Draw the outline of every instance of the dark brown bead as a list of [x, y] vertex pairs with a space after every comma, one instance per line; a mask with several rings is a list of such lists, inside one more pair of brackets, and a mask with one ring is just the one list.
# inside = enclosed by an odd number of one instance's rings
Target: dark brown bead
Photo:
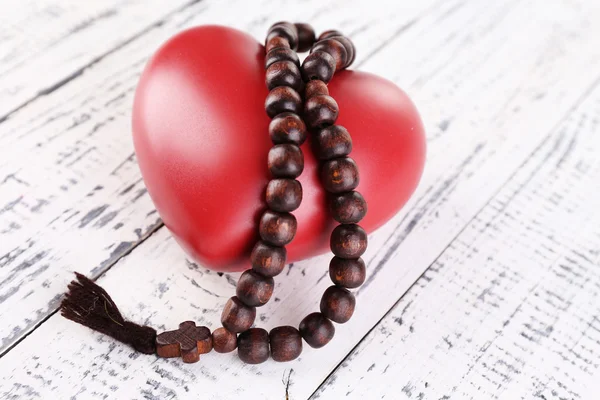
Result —
[[343, 36], [343, 35], [340, 31], [336, 30], [329, 30], [322, 32], [320, 36], [318, 37], [318, 41], [319, 41], [332, 37], [339, 36]]
[[258, 307], [265, 305], [271, 297], [274, 289], [274, 281], [272, 277], [265, 277], [252, 270], [246, 270], [239, 278], [236, 288], [236, 295], [243, 303], [249, 306]]
[[305, 123], [311, 128], [325, 127], [335, 123], [336, 120], [339, 113], [339, 108], [337, 103], [331, 96], [325, 95], [316, 95], [318, 96], [313, 96], [306, 100], [304, 108], [304, 115]]
[[320, 348], [326, 345], [333, 337], [335, 333], [335, 328], [332, 322], [319, 312], [315, 312], [308, 315], [302, 320], [299, 326], [299, 331], [306, 342], [313, 348]]
[[366, 269], [365, 264], [362, 258], [352, 259], [345, 259], [337, 257], [333, 257], [329, 266], [329, 274], [331, 279], [334, 284], [347, 288], [358, 288], [364, 283], [366, 276]]
[[347, 60], [343, 68], [347, 68], [348, 67], [354, 62], [356, 55], [356, 50], [354, 45], [352, 41], [348, 38], [344, 36], [332, 36], [331, 39], [334, 39], [341, 43], [345, 47], [347, 55]]
[[300, 146], [306, 140], [307, 134], [306, 127], [302, 119], [297, 114], [291, 113], [282, 113], [274, 117], [269, 126], [269, 134], [271, 139], [274, 144], [278, 144], [291, 143]]
[[216, 329], [212, 332], [213, 347], [216, 352], [221, 353], [228, 353], [236, 349], [237, 345], [237, 337], [235, 333], [229, 331], [225, 328], [221, 327]]
[[292, 61], [279, 61], [269, 66], [266, 71], [266, 79], [265, 77], [267, 88], [270, 90], [278, 86], [287, 86], [291, 87], [297, 91], [300, 90], [302, 83], [302, 79], [298, 68]]
[[272, 179], [268, 184], [266, 190], [266, 202], [271, 210], [281, 212], [291, 212], [297, 209], [300, 205], [302, 201], [302, 187], [299, 181], [292, 179]]
[[267, 54], [265, 60], [265, 68], [267, 68], [271, 65], [276, 62], [283, 61], [289, 61], [295, 64], [299, 69], [300, 63], [298, 56], [296, 52], [288, 48], [284, 47], [278, 47], [270, 50]]
[[320, 304], [321, 313], [327, 318], [334, 322], [342, 324], [350, 320], [354, 312], [356, 301], [354, 295], [346, 289], [336, 286], [331, 286], [323, 294]]
[[254, 322], [256, 315], [256, 308], [245, 304], [238, 298], [235, 296], [230, 298], [223, 309], [221, 317], [221, 322], [224, 327], [231, 332], [238, 333], [246, 330], [250, 328]]
[[305, 99], [308, 99], [314, 96], [321, 95], [329, 95], [329, 92], [327, 86], [323, 81], [317, 79], [313, 80], [307, 82], [305, 86]]
[[285, 362], [294, 360], [302, 353], [302, 338], [298, 330], [291, 326], [280, 326], [271, 330], [269, 334], [271, 353], [273, 360], [280, 362]]
[[343, 224], [337, 226], [333, 231], [330, 238], [330, 247], [333, 253], [340, 258], [353, 259], [360, 257], [366, 250], [368, 242], [366, 233], [363, 228], [355, 224]]
[[336, 66], [336, 61], [331, 55], [326, 52], [320, 51], [315, 51], [308, 55], [303, 62], [301, 70], [303, 78], [306, 81], [318, 79], [328, 84], [334, 74]]
[[267, 36], [267, 41], [273, 37], [282, 37], [286, 39], [290, 45], [291, 49], [296, 49], [298, 45], [298, 34], [297, 29], [294, 24], [287, 22], [280, 22], [275, 24], [270, 27]]
[[262, 241], [258, 241], [253, 249], [250, 257], [253, 270], [265, 277], [272, 277], [278, 275], [283, 269], [285, 267], [287, 252], [284, 247], [280, 247], [272, 246]]
[[290, 87], [284, 86], [279, 86], [271, 90], [267, 96], [265, 103], [265, 109], [268, 115], [272, 118], [281, 113], [286, 112], [291, 112], [297, 114], [301, 111], [302, 104], [302, 100], [297, 91]]
[[352, 140], [350, 135], [344, 127], [337, 125], [332, 125], [319, 130], [316, 135], [317, 143], [316, 149], [317, 157], [322, 160], [327, 160], [346, 156], [350, 154], [352, 150]]
[[269, 336], [266, 330], [259, 328], [251, 328], [241, 333], [238, 337], [237, 342], [239, 358], [244, 362], [250, 364], [259, 364], [266, 361], [269, 357]]
[[312, 52], [317, 51], [323, 51], [328, 53], [335, 59], [336, 63], [336, 71], [343, 69], [346, 66], [349, 59], [346, 48], [345, 48], [344, 44], [334, 38], [329, 38], [320, 41], [315, 44], [311, 50]]
[[304, 157], [301, 149], [297, 146], [293, 144], [280, 144], [272, 147], [269, 152], [268, 157], [268, 167], [273, 177], [280, 178], [295, 178], [301, 175], [304, 167]]
[[295, 217], [289, 213], [281, 213], [269, 210], [266, 210], [259, 223], [259, 232], [262, 239], [271, 245], [280, 246], [284, 246], [292, 241], [295, 235], [297, 228], [297, 222]]
[[271, 50], [278, 48], [281, 48], [290, 49], [290, 45], [288, 40], [282, 37], [278, 36], [276, 36], [268, 38], [265, 46], [265, 50], [268, 54]]
[[367, 203], [361, 194], [355, 191], [332, 195], [330, 202], [330, 210], [333, 218], [339, 223], [346, 224], [358, 223], [364, 218], [367, 212]]
[[358, 168], [354, 160], [348, 157], [344, 157], [327, 161], [324, 164], [321, 171], [321, 180], [326, 190], [331, 193], [340, 193], [350, 191], [356, 189], [360, 180]]
[[316, 39], [315, 32], [311, 25], [304, 23], [294, 23], [297, 30], [298, 38], [298, 46], [297, 51], [301, 53], [307, 51], [311, 48], [314, 43]]

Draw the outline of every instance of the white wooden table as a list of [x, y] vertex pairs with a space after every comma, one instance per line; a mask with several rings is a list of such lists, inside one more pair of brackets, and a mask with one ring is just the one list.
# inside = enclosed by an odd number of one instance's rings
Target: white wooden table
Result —
[[[286, 399], [534, 399], [599, 399], [600, 393], [600, 3], [596, 0], [389, 0], [221, 1], [213, 0], [13, 0], [3, 4], [0, 25], [0, 399]], [[306, 347], [300, 359], [283, 365], [270, 361], [257, 366], [243, 365], [235, 355], [207, 355], [194, 365], [137, 354], [128, 347], [61, 318], [56, 308], [75, 269], [94, 278], [111, 293], [123, 312], [159, 329], [171, 329], [186, 318], [216, 328], [223, 304], [231, 294], [238, 275], [217, 274], [189, 261], [162, 225], [145, 190], [135, 158], [130, 133], [132, 95], [145, 60], [165, 39], [188, 27], [208, 23], [226, 24], [262, 38], [269, 24], [278, 20], [309, 21], [319, 30], [335, 27], [350, 35], [359, 49], [356, 67], [391, 79], [408, 92], [421, 112], [428, 134], [428, 158], [424, 177], [413, 199], [394, 219], [370, 237], [367, 283], [358, 292], [358, 311], [328, 346], [318, 351]], [[260, 309], [259, 322], [268, 329], [282, 323], [295, 325], [305, 313], [316, 310], [319, 294], [327, 285], [325, 256], [290, 265], [277, 283], [274, 303]]]

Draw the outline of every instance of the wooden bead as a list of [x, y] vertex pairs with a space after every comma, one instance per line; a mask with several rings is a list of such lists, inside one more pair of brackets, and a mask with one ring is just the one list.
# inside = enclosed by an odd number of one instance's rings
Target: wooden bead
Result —
[[321, 180], [326, 190], [331, 193], [340, 193], [350, 191], [356, 189], [360, 180], [358, 168], [354, 160], [348, 157], [344, 157], [327, 161], [324, 164], [321, 171]]
[[323, 294], [320, 304], [321, 313], [327, 318], [337, 323], [344, 323], [351, 319], [354, 312], [356, 301], [354, 295], [346, 289], [336, 286], [331, 286]]
[[367, 235], [363, 228], [355, 224], [343, 224], [337, 226], [333, 231], [330, 238], [330, 247], [333, 253], [340, 258], [349, 259], [354, 259], [360, 257], [366, 250], [368, 241], [367, 239]]
[[295, 178], [301, 175], [304, 167], [304, 157], [300, 148], [293, 144], [280, 144], [272, 147], [269, 152], [268, 157], [268, 167], [273, 177], [280, 178]]
[[253, 270], [265, 277], [273, 277], [281, 273], [286, 263], [287, 252], [285, 248], [281, 247], [272, 246], [262, 241], [258, 241], [253, 249], [250, 257]]
[[362, 258], [352, 259], [345, 259], [337, 257], [333, 257], [329, 266], [329, 274], [333, 283], [339, 286], [347, 288], [358, 288], [364, 283], [366, 276], [366, 269], [365, 264]]
[[266, 330], [259, 328], [252, 328], [243, 332], [239, 335], [237, 340], [238, 354], [239, 358], [244, 362], [250, 364], [259, 364], [265, 361], [269, 358], [269, 336]]
[[336, 71], [343, 69], [347, 64], [349, 58], [345, 46], [339, 41], [334, 38], [328, 38], [318, 42], [312, 47], [311, 52], [318, 51], [323, 51], [328, 53], [335, 59], [336, 63]]
[[239, 278], [236, 288], [236, 295], [246, 306], [259, 307], [265, 305], [271, 297], [274, 289], [274, 281], [272, 277], [265, 277], [252, 270], [246, 270]]
[[340, 31], [336, 30], [329, 30], [322, 32], [320, 36], [318, 37], [318, 41], [319, 41], [332, 37], [339, 36], [343, 36], [343, 35]]
[[284, 246], [292, 241], [295, 235], [297, 228], [297, 222], [295, 217], [289, 213], [281, 213], [269, 210], [264, 212], [264, 213], [259, 222], [259, 233], [262, 239], [271, 245], [280, 246]]
[[213, 347], [216, 352], [221, 353], [228, 353], [236, 349], [237, 345], [237, 337], [235, 333], [229, 331], [225, 328], [221, 327], [214, 330], [212, 334]]
[[299, 326], [300, 334], [309, 345], [314, 348], [320, 348], [326, 345], [333, 337], [335, 333], [335, 328], [331, 321], [328, 319], [320, 312], [316, 312], [306, 316], [301, 322]]
[[299, 181], [292, 179], [272, 179], [268, 184], [266, 190], [266, 202], [271, 210], [281, 212], [291, 212], [297, 209], [300, 205], [302, 201], [302, 187]]
[[337, 103], [331, 96], [325, 95], [318, 95], [310, 97], [306, 100], [304, 108], [304, 119], [306, 124], [312, 129], [329, 126], [335, 122], [339, 113], [339, 108]]
[[267, 96], [265, 103], [265, 109], [268, 115], [272, 118], [281, 113], [286, 112], [291, 112], [297, 114], [301, 111], [302, 105], [302, 100], [297, 91], [290, 87], [284, 86], [279, 86], [271, 90]]
[[314, 51], [305, 58], [301, 70], [303, 78], [306, 81], [318, 79], [328, 84], [334, 74], [336, 66], [336, 61], [331, 55], [326, 52], [320, 51]]
[[267, 54], [265, 60], [265, 69], [271, 65], [276, 62], [285, 61], [289, 61], [295, 64], [299, 69], [300, 63], [297, 53], [289, 48], [283, 47], [278, 47], [270, 50]]
[[164, 358], [179, 357], [180, 355], [184, 363], [194, 363], [199, 361], [199, 355], [207, 353], [211, 351], [213, 347], [212, 337], [210, 331], [207, 327], [197, 327], [194, 321], [185, 321], [179, 325], [179, 329], [176, 330], [163, 332], [157, 335], [155, 341], [157, 355]]
[[352, 152], [352, 140], [350, 135], [344, 127], [337, 125], [332, 125], [319, 130], [316, 135], [317, 142], [316, 151], [317, 157], [322, 160], [328, 160], [346, 156]]
[[270, 331], [269, 336], [271, 352], [271, 355], [274, 360], [278, 362], [285, 362], [294, 360], [302, 353], [302, 338], [299, 331], [295, 328], [291, 326], [281, 326], [275, 328]]
[[316, 39], [314, 30], [311, 25], [304, 23], [294, 23], [297, 30], [298, 38], [298, 44], [297, 51], [301, 53], [307, 51], [311, 48], [314, 43]]
[[349, 67], [355, 60], [356, 54], [356, 50], [354, 45], [352, 41], [348, 38], [344, 36], [332, 36], [331, 39], [334, 39], [341, 43], [345, 47], [347, 55], [347, 59], [346, 63], [344, 67], [345, 68]]
[[329, 92], [327, 86], [323, 81], [317, 79], [313, 80], [307, 82], [305, 86], [305, 99], [308, 99], [314, 96], [319, 95], [329, 95]]
[[268, 38], [265, 46], [265, 50], [267, 53], [274, 49], [278, 48], [282, 48], [289, 49], [291, 50], [290, 45], [288, 40], [282, 37], [278, 36], [275, 36]]
[[346, 224], [358, 223], [364, 218], [367, 212], [367, 204], [363, 196], [359, 193], [355, 191], [332, 195], [330, 202], [330, 210], [333, 218], [339, 223]]
[[278, 22], [270, 27], [267, 36], [267, 41], [273, 37], [281, 37], [285, 38], [288, 42], [291, 48], [295, 50], [298, 45], [298, 34], [297, 29], [294, 24], [287, 22]]
[[246, 330], [250, 328], [254, 322], [256, 315], [256, 308], [245, 304], [238, 298], [235, 296], [228, 300], [223, 310], [221, 317], [221, 322], [224, 327], [231, 332], [238, 333]]
[[269, 126], [269, 134], [271, 139], [274, 144], [280, 144], [291, 143], [299, 146], [303, 144], [306, 139], [307, 135], [306, 127], [302, 119], [296, 113], [282, 113], [274, 117]]
[[278, 86], [289, 86], [296, 90], [300, 90], [302, 84], [302, 80], [300, 72], [297, 66], [292, 61], [280, 61], [274, 63], [267, 68], [266, 73], [266, 79], [265, 77], [267, 88], [270, 90]]

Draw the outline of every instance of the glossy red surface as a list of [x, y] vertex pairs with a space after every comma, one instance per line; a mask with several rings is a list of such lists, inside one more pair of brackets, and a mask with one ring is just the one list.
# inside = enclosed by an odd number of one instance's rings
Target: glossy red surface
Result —
[[[203, 26], [180, 33], [162, 46], [148, 63], [137, 88], [133, 111], [133, 135], [138, 160], [145, 183], [163, 221], [186, 252], [206, 267], [221, 271], [241, 270], [248, 267], [248, 255], [257, 237], [257, 220], [265, 207], [264, 191], [269, 178], [267, 155], [271, 145], [267, 129], [270, 120], [263, 109], [266, 95], [263, 46], [247, 34], [230, 28], [215, 26]], [[400, 210], [415, 189], [422, 173], [425, 157], [425, 141], [423, 127], [416, 109], [404, 92], [391, 82], [371, 74], [345, 70], [336, 74], [329, 86], [330, 93], [338, 102], [340, 109], [338, 123], [346, 127], [352, 135], [354, 148], [351, 155], [360, 167], [361, 182], [358, 188], [368, 202], [368, 214], [361, 224], [369, 233], [379, 227]], [[300, 178], [304, 191], [304, 202], [295, 213], [299, 226], [296, 238], [288, 247], [288, 261], [303, 259], [328, 251], [329, 235], [336, 224], [329, 215], [325, 193], [318, 179], [318, 163], [312, 155], [310, 138], [302, 147], [305, 157], [305, 170]]]

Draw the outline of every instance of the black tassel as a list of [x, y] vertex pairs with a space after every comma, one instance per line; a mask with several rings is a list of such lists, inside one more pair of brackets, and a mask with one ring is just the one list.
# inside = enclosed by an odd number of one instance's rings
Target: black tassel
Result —
[[130, 345], [138, 351], [147, 354], [152, 354], [156, 352], [156, 346], [155, 341], [157, 333], [153, 328], [146, 326], [141, 326], [125, 320], [122, 316], [114, 302], [105, 290], [80, 273], [75, 273], [77, 278], [69, 284], [67, 293], [60, 306], [62, 316], [73, 321], [114, 338], [119, 341]]

